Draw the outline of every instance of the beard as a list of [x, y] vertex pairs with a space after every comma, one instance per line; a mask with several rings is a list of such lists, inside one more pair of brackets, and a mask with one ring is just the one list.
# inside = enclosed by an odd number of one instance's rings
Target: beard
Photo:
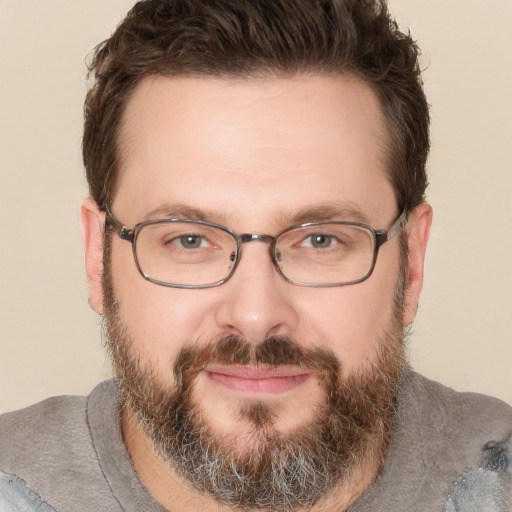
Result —
[[[408, 365], [405, 358], [403, 317], [407, 254], [403, 242], [399, 276], [393, 299], [393, 313], [388, 326], [382, 332], [376, 351], [362, 368], [345, 377], [342, 363], [331, 351], [319, 346], [307, 349], [291, 337], [279, 336], [269, 337], [259, 344], [254, 344], [236, 336], [216, 338], [200, 345], [192, 342], [182, 348], [173, 364], [174, 383], [172, 387], [163, 385], [135, 350], [133, 342], [120, 314], [111, 277], [109, 243], [106, 239], [104, 262], [104, 338], [121, 394], [121, 405], [134, 419], [152, 444], [155, 453], [164, 459], [168, 465], [197, 491], [221, 504], [245, 510], [258, 509], [283, 512], [311, 508], [332, 491], [349, 484], [357, 469], [368, 463], [379, 470], [383, 463], [389, 446], [400, 379]], [[307, 422], [287, 432], [279, 432], [274, 425], [278, 413], [276, 406], [266, 401], [254, 399], [239, 402], [237, 411], [240, 419], [252, 426], [244, 436], [214, 433], [204, 418], [200, 401], [193, 395], [196, 378], [206, 365], [212, 363], [227, 365], [246, 365], [273, 368], [283, 365], [300, 367], [314, 374], [325, 395], [325, 401], [318, 405]]]

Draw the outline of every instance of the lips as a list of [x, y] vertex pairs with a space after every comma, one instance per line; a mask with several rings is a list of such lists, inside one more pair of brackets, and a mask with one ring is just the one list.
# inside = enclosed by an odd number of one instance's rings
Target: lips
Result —
[[310, 373], [298, 367], [282, 367], [272, 368], [241, 366], [223, 366], [209, 365], [204, 370], [207, 377], [215, 383], [232, 390], [244, 393], [261, 394], [274, 394], [286, 392], [298, 386], [308, 379]]

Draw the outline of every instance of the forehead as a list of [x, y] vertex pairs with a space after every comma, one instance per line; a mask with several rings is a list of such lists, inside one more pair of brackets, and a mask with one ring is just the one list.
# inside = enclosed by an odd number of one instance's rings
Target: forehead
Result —
[[369, 86], [350, 76], [339, 77], [299, 75], [289, 78], [266, 78], [246, 80], [181, 77], [149, 77], [140, 82], [129, 101], [123, 117], [120, 141], [120, 172], [116, 201], [130, 202], [133, 221], [140, 221], [149, 212], [178, 204], [215, 213], [228, 220], [232, 217], [260, 218], [268, 214], [295, 215], [298, 207], [316, 208], [328, 203], [345, 204], [363, 209], [369, 218], [394, 205], [394, 196], [388, 176], [385, 154], [388, 135], [377, 98]]

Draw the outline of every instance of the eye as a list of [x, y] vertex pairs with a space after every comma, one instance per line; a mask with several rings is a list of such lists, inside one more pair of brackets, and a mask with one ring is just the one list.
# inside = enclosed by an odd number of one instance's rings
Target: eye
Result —
[[184, 234], [170, 240], [168, 243], [172, 243], [184, 249], [195, 249], [205, 247], [209, 245], [205, 237], [197, 234]]
[[318, 249], [325, 249], [333, 246], [340, 243], [339, 239], [332, 235], [321, 233], [314, 233], [308, 236], [301, 244], [302, 246], [315, 248]]

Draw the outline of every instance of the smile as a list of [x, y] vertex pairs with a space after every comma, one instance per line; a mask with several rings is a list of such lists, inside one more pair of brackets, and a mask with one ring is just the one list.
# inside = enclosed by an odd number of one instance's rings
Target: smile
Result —
[[274, 394], [286, 392], [300, 385], [312, 375], [303, 369], [295, 367], [289, 367], [269, 368], [242, 366], [223, 366], [209, 365], [204, 370], [207, 377], [215, 383], [232, 390], [244, 393], [261, 394]]

